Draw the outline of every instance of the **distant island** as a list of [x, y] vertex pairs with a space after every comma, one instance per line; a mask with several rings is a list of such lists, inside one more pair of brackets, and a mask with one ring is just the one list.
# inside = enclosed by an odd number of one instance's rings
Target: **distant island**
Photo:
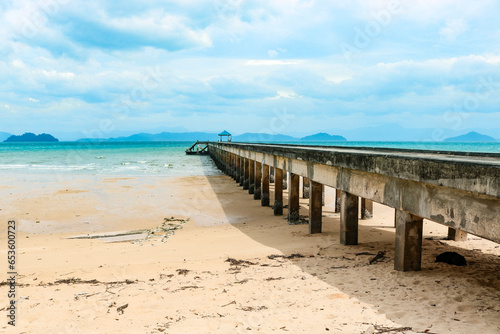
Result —
[[[105, 142], [114, 141], [194, 141], [198, 140], [203, 141], [217, 141], [218, 139], [217, 133], [195, 132], [163, 132], [156, 134], [140, 133], [125, 137], [107, 138], [109, 139], [100, 138], [96, 139], [92, 138], [87, 138], [79, 139], [78, 142], [107, 141]], [[330, 135], [326, 133], [320, 133], [300, 138], [287, 135], [279, 134], [253, 133], [245, 133], [231, 137], [234, 142], [289, 142], [312, 141], [322, 142], [327, 141], [346, 141], [346, 138], [336, 135]]]
[[336, 135], [332, 135], [325, 133], [320, 133], [308, 136], [307, 136], [300, 139], [300, 141], [346, 141], [346, 138], [342, 136]]
[[13, 135], [12, 135], [5, 140], [3, 141], [6, 142], [58, 142], [59, 140], [51, 135], [43, 133], [44, 134], [36, 135], [33, 133], [29, 132], [19, 136]]
[[495, 138], [472, 131], [466, 134], [454, 137], [447, 138], [442, 141], [446, 142], [494, 142], [498, 141]]

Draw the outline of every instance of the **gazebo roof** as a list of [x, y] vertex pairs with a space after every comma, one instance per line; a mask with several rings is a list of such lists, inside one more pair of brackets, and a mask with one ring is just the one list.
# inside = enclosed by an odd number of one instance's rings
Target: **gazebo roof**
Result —
[[231, 134], [225, 130], [218, 135], [219, 136], [231, 136]]

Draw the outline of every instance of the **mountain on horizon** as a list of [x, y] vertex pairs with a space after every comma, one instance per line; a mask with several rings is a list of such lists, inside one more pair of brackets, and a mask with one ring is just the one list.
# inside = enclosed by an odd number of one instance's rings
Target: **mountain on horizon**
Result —
[[217, 141], [218, 137], [216, 133], [194, 132], [185, 132], [177, 133], [165, 132], [156, 134], [140, 133], [125, 137], [120, 137], [104, 139], [84, 138], [77, 140], [78, 141], [130, 141], [198, 141], [196, 140], [205, 141]]
[[37, 135], [33, 133], [27, 132], [22, 135], [18, 136], [16, 135], [12, 135], [5, 140], [3, 141], [6, 142], [58, 142], [59, 140], [51, 135], [49, 134], [44, 133]]
[[[140, 133], [131, 135], [131, 136], [102, 139], [86, 138], [78, 139], [77, 142], [104, 141], [198, 141], [216, 141], [219, 139], [217, 133], [195, 132], [187, 132], [179, 133], [164, 132], [156, 134]], [[245, 133], [231, 137], [234, 142], [288, 142], [311, 141], [334, 141], [347, 140], [341, 136], [330, 135], [326, 133], [321, 133], [301, 138], [297, 138], [292, 136], [280, 134], [250, 133]]]
[[315, 141], [319, 142], [326, 141], [344, 141], [348, 140], [345, 137], [337, 135], [332, 135], [325, 133], [317, 133], [317, 134], [306, 136], [300, 139], [300, 141]]
[[294, 137], [286, 135], [278, 134], [255, 133], [244, 133], [240, 135], [233, 136], [232, 140], [236, 142], [240, 141], [241, 142], [280, 142], [299, 141], [299, 138]]
[[447, 138], [442, 141], [446, 142], [496, 142], [497, 140], [493, 137], [481, 134], [474, 131], [472, 131], [466, 134], [454, 137]]

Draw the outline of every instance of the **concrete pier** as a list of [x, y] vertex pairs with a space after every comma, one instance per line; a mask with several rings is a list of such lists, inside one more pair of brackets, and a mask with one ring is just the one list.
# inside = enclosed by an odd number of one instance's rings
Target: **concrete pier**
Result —
[[310, 180], [308, 178], [304, 177], [303, 178], [303, 194], [302, 198], [307, 199], [309, 199], [310, 195]]
[[298, 222], [300, 217], [299, 212], [299, 182], [300, 180], [299, 175], [290, 173], [290, 187], [289, 194], [288, 215], [288, 219], [289, 223], [294, 224]]
[[254, 199], [256, 200], [260, 200], [262, 195], [262, 190], [261, 186], [262, 182], [262, 165], [261, 163], [256, 161], [255, 166], [255, 171], [254, 176], [255, 174], [254, 191]]
[[358, 197], [342, 190], [341, 195], [341, 210], [340, 233], [340, 243], [344, 245], [358, 245]]
[[239, 158], [240, 162], [240, 183], [239, 181], [240, 186], [243, 186], [245, 182], [245, 158], [243, 157], [241, 157]]
[[269, 165], [263, 164], [262, 181], [262, 189], [261, 206], [269, 206], [270, 204], [270, 170]]
[[274, 206], [273, 204], [274, 215], [281, 216], [283, 215], [283, 170], [278, 168], [275, 168], [275, 197]]
[[236, 155], [235, 154], [235, 158], [236, 166], [235, 164], [236, 175], [235, 179], [236, 183], [240, 183], [241, 175], [241, 167], [240, 163], [241, 159]]
[[[208, 143], [209, 153], [219, 168], [229, 174], [234, 170], [245, 190], [250, 186], [250, 160], [254, 163], [253, 181], [254, 193], [261, 185], [261, 205], [268, 205], [269, 184], [273, 175], [275, 182], [274, 215], [283, 215], [283, 189], [288, 186], [289, 209], [288, 218], [292, 222], [299, 218], [299, 184], [302, 176], [304, 186], [309, 182], [309, 233], [321, 233], [321, 215], [317, 209], [318, 193], [323, 194], [326, 186], [336, 189], [335, 211], [340, 213], [340, 243], [347, 245], [358, 244], [358, 216], [367, 219], [373, 214], [373, 201], [395, 209], [396, 244], [395, 270], [419, 270], [421, 266], [421, 255], [422, 223], [424, 219], [447, 226], [449, 230], [449, 239], [464, 240], [469, 233], [500, 243], [500, 154], [449, 152], [371, 148], [265, 144], [227, 143]], [[263, 174], [260, 182], [258, 171], [262, 167]], [[285, 182], [288, 174], [290, 178], [289, 185]]]
[[336, 194], [335, 203], [335, 207], [334, 212], [338, 213], [340, 212], [341, 204], [341, 191], [338, 189], [337, 188], [335, 192]]
[[255, 163], [257, 163], [253, 160], [249, 159], [249, 186], [248, 190], [249, 194], [254, 194], [255, 188]]
[[411, 214], [401, 210], [396, 210], [396, 236], [394, 266], [395, 269], [401, 271], [417, 271], [421, 269], [422, 230], [423, 224], [423, 218]]
[[243, 188], [244, 190], [248, 190], [249, 189], [250, 181], [250, 159], [245, 158], [244, 161], [244, 179]]
[[448, 230], [448, 240], [461, 241], [465, 241], [468, 239], [468, 235], [466, 232], [453, 228], [449, 227]]
[[309, 208], [309, 234], [319, 233], [323, 232], [322, 231], [322, 207], [323, 189], [323, 185], [317, 182], [311, 181], [310, 187]]
[[361, 219], [369, 219], [373, 218], [373, 201], [370, 200], [365, 198], [361, 198], [361, 209], [360, 207], [361, 213]]

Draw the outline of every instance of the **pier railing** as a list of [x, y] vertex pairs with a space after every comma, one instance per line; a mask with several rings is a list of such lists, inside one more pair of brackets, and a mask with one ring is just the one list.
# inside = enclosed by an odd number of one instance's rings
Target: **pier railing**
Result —
[[[369, 215], [371, 200], [395, 208], [396, 244], [395, 269], [404, 271], [421, 269], [422, 226], [424, 218], [448, 226], [452, 237], [459, 239], [469, 233], [500, 243], [500, 154], [493, 154], [362, 148], [292, 145], [232, 143], [208, 143], [209, 153], [220, 168], [238, 182], [265, 206], [270, 204], [269, 183], [274, 176], [275, 187], [274, 210], [275, 215], [283, 215], [283, 188], [289, 186], [288, 219], [292, 222], [299, 219], [299, 181], [301, 176], [309, 187], [309, 233], [320, 233], [322, 228], [322, 202], [324, 185], [337, 189], [340, 215], [340, 243], [347, 245], [358, 244], [358, 199], [362, 200], [362, 214]], [[283, 176], [289, 174], [289, 184], [283, 182]]]

